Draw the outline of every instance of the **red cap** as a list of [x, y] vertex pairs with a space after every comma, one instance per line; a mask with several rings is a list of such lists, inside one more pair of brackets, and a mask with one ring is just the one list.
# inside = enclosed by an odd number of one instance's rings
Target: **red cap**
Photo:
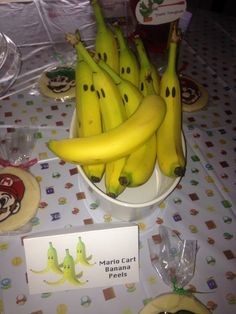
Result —
[[6, 173], [2, 173], [1, 175], [0, 173], [0, 191], [3, 191], [8, 193], [12, 195], [19, 201], [21, 201], [24, 195], [25, 190], [25, 186], [23, 182], [18, 176], [11, 174]]

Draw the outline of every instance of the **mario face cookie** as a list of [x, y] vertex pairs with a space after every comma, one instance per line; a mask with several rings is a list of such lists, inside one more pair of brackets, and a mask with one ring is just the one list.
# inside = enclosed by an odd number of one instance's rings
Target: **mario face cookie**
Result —
[[208, 93], [203, 86], [191, 78], [184, 75], [180, 75], [181, 94], [182, 104], [183, 111], [190, 112], [196, 111], [199, 110], [207, 105], [208, 99]]
[[35, 178], [28, 172], [24, 170], [18, 168], [12, 167], [8, 167], [0, 170], [0, 233], [2, 233], [16, 230], [24, 226], [35, 214], [37, 210], [40, 199], [40, 189], [38, 183]]
[[0, 222], [2, 222], [12, 215], [16, 214], [20, 209], [21, 205], [21, 201], [24, 195], [25, 190], [25, 186], [22, 180], [18, 177], [14, 175], [10, 174], [0, 174]]
[[39, 81], [39, 88], [41, 93], [46, 96], [55, 99], [61, 100], [74, 98], [75, 96], [75, 71], [72, 67], [66, 66], [57, 66], [59, 67], [55, 67], [47, 69], [42, 75]]

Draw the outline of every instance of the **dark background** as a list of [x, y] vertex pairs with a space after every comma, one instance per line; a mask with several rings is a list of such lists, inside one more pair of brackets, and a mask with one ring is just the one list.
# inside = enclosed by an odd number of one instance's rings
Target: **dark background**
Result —
[[195, 8], [210, 10], [216, 12], [221, 13], [232, 16], [236, 16], [236, 1], [234, 0], [187, 0], [188, 9], [189, 8], [197, 9]]

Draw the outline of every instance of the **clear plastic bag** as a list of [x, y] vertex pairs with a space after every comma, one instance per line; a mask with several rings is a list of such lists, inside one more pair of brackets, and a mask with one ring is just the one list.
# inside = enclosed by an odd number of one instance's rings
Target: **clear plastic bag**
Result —
[[11, 166], [19, 167], [24, 168], [28, 168], [37, 162], [37, 159], [32, 159], [31, 154], [35, 144], [36, 138], [36, 130], [29, 127], [16, 128], [14, 132], [8, 133], [5, 137], [1, 138], [0, 145], [0, 166], [4, 167]]
[[[21, 65], [19, 74], [14, 83], [3, 96], [0, 96], [0, 100], [15, 94], [22, 92], [32, 95], [39, 95], [38, 82], [41, 76], [42, 72], [48, 68], [60, 65], [69, 65], [73, 66], [76, 59], [75, 49], [65, 41], [65, 33], [69, 32], [73, 33], [76, 29], [80, 29], [81, 35], [87, 46], [93, 48], [95, 43], [96, 25], [93, 10], [88, 0], [59, 0], [55, 1], [51, 0], [35, 0], [33, 1], [4, 1], [0, 1], [0, 30], [8, 36], [16, 45], [19, 50], [21, 58]], [[114, 18], [123, 21], [127, 19], [130, 23], [124, 23], [123, 28], [127, 35], [132, 24], [130, 22], [128, 0], [101, 0], [100, 2], [104, 10], [105, 16], [110, 24], [112, 23]], [[17, 21], [17, 28], [14, 22]]]
[[194, 274], [196, 256], [197, 248], [197, 241], [193, 240], [182, 240], [177, 233], [171, 230], [164, 226], [160, 226], [159, 232], [161, 237], [161, 243], [157, 244], [153, 239], [149, 239], [148, 242], [152, 264], [155, 269], [165, 283], [175, 289], [181, 289], [189, 283], [192, 278]]

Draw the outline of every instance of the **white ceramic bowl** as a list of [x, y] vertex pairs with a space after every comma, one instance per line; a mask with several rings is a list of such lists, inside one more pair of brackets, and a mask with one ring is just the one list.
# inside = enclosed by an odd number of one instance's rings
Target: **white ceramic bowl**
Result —
[[[124, 221], [136, 221], [151, 215], [157, 207], [157, 205], [164, 201], [169, 194], [175, 189], [181, 178], [171, 178], [163, 175], [160, 170], [156, 162], [156, 166], [151, 177], [146, 183], [141, 186], [137, 187], [128, 188], [115, 199], [112, 198], [105, 194], [105, 189], [104, 180], [97, 184], [92, 183], [88, 178], [81, 167], [78, 165], [82, 186], [86, 195], [89, 195], [92, 200], [98, 204], [100, 208], [114, 217]], [[70, 137], [72, 138], [76, 137], [76, 115], [74, 111], [70, 128]], [[183, 143], [185, 143], [183, 137]]]

